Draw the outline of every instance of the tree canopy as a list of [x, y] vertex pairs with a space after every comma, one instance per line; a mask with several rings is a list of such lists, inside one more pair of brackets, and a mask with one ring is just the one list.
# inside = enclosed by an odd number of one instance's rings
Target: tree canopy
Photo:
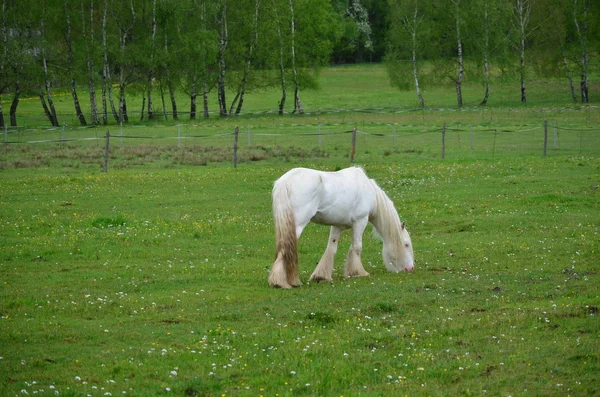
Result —
[[[183, 113], [194, 119], [202, 105], [204, 118], [209, 116], [207, 96], [212, 92], [219, 95], [219, 115], [226, 117], [242, 112], [245, 93], [269, 87], [281, 88], [280, 112], [302, 112], [301, 91], [316, 87], [315, 70], [327, 64], [386, 61], [391, 83], [401, 89], [415, 89], [422, 107], [428, 102], [419, 88], [433, 83], [455, 85], [460, 106], [462, 76], [484, 83], [481, 105], [487, 103], [491, 74], [520, 78], [522, 102], [526, 101], [527, 83], [533, 74], [541, 76], [563, 76], [570, 86], [574, 101], [589, 102], [589, 77], [600, 49], [600, 2], [588, 0], [193, 0], [1, 0], [0, 73], [0, 124], [8, 123], [2, 103], [10, 103], [10, 125], [17, 125], [16, 112], [21, 95], [37, 95], [50, 123], [60, 125], [52, 100], [56, 88], [70, 90], [80, 123], [94, 125], [111, 122], [127, 122], [131, 112], [127, 106], [127, 93], [141, 94], [145, 102], [140, 114], [145, 120], [157, 117], [154, 102], [160, 99], [164, 117], [179, 118]], [[89, 96], [91, 115], [84, 115], [79, 104], [79, 91]], [[185, 93], [190, 103], [178, 106], [176, 93]], [[286, 100], [288, 89], [293, 91], [293, 100]], [[197, 97], [202, 98], [202, 104], [197, 106]]]

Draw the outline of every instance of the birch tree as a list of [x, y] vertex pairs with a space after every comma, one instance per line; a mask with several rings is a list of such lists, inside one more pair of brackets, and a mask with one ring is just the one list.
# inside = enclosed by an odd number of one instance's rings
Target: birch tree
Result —
[[260, 0], [256, 0], [254, 7], [253, 22], [246, 54], [245, 59], [243, 73], [240, 83], [238, 87], [236, 96], [232, 102], [229, 113], [230, 117], [233, 113], [233, 108], [236, 107], [235, 116], [239, 115], [241, 111], [250, 73], [255, 50], [258, 43], [259, 29], [258, 24], [260, 5]]
[[456, 90], [458, 107], [463, 107], [462, 84], [464, 72], [463, 53], [463, 46], [461, 34], [461, 6], [460, 0], [451, 0], [454, 6], [455, 18], [456, 33], [457, 51], [457, 58], [458, 72], [457, 77], [455, 81]]
[[296, 66], [296, 52], [295, 41], [296, 37], [295, 24], [294, 6], [295, 0], [289, 0], [290, 12], [291, 38], [291, 66], [293, 75], [294, 87], [294, 109], [292, 113], [296, 113], [303, 114], [304, 112], [301, 102], [299, 94], [299, 87], [298, 72]]
[[86, 126], [87, 124], [86, 120], [81, 108], [77, 92], [75, 73], [73, 49], [72, 36], [72, 32], [70, 10], [66, 0], [63, 1], [65, 21], [65, 30], [64, 35], [67, 52], [67, 68], [70, 75], [71, 93], [77, 117], [81, 126]]
[[531, 17], [531, 13], [534, 2], [534, 0], [516, 0], [514, 6], [516, 26], [518, 30], [518, 46], [520, 58], [519, 71], [520, 83], [521, 101], [524, 105], [527, 101], [526, 80], [526, 73], [525, 64], [526, 47], [527, 39], [533, 31], [529, 29], [529, 25]]
[[[418, 61], [422, 47], [421, 43], [426, 41], [426, 33], [423, 28], [425, 16], [421, 8], [421, 4], [419, 0], [389, 0], [390, 11], [392, 24], [388, 37], [389, 45], [386, 57], [386, 63], [388, 71], [392, 84], [402, 89], [407, 89], [410, 85], [408, 76], [412, 76], [412, 85], [416, 92], [420, 107], [425, 107], [425, 102], [422, 94], [419, 73]], [[408, 64], [404, 62], [404, 59], [410, 59], [410, 66], [406, 67]]]
[[84, 44], [86, 61], [88, 88], [90, 103], [91, 124], [95, 126], [100, 124], [97, 102], [96, 101], [95, 78], [96, 73], [95, 68], [95, 54], [94, 15], [94, 0], [90, 0], [89, 7], [89, 25], [86, 24], [87, 16], [85, 11], [84, 2], [81, 3], [82, 38]]
[[39, 21], [40, 37], [41, 39], [39, 43], [40, 47], [39, 54], [44, 84], [39, 89], [39, 97], [46, 116], [54, 127], [58, 127], [59, 123], [54, 105], [48, 66], [48, 53], [49, 41], [46, 36], [47, 33], [46, 28], [46, 21], [47, 13], [46, 0], [42, 0], [40, 20]]
[[481, 77], [484, 87], [484, 95], [480, 103], [481, 107], [487, 105], [491, 92], [492, 77], [490, 71], [493, 66], [505, 70], [510, 58], [509, 49], [506, 32], [510, 30], [510, 19], [512, 12], [512, 6], [504, 0], [470, 0], [467, 7], [463, 8], [465, 11], [464, 18], [466, 22], [466, 33], [463, 37], [466, 49], [472, 54], [470, 58], [476, 61], [479, 72], [473, 73], [474, 77]]
[[125, 91], [130, 79], [133, 75], [133, 68], [128, 64], [130, 59], [125, 51], [131, 37], [130, 36], [135, 25], [137, 16], [133, 0], [129, 0], [129, 4], [125, 4], [125, 0], [121, 0], [120, 5], [115, 13], [115, 21], [118, 29], [119, 37], [119, 47], [120, 51], [119, 58], [119, 103], [118, 122], [128, 122], [128, 117], [126, 95]]
[[573, 18], [576, 29], [578, 39], [580, 48], [580, 65], [581, 69], [580, 74], [580, 83], [581, 103], [589, 103], [589, 87], [588, 89], [589, 79], [588, 48], [587, 46], [588, 36], [588, 19], [589, 5], [587, 0], [581, 0], [581, 4], [577, 0], [573, 0]]
[[226, 66], [225, 55], [229, 42], [229, 33], [227, 23], [227, 0], [224, 0], [222, 3], [218, 21], [219, 29], [218, 73], [218, 78], [217, 83], [219, 111], [220, 117], [228, 117], [226, 98], [226, 85], [225, 81], [226, 71]]

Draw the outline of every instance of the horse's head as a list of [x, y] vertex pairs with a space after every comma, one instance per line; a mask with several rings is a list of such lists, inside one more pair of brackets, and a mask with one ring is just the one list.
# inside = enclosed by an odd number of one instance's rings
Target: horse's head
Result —
[[384, 241], [383, 252], [383, 260], [388, 271], [396, 273], [402, 271], [412, 271], [414, 268], [414, 256], [412, 243], [408, 232], [406, 228], [405, 222], [402, 222], [400, 232], [399, 230], [400, 235], [395, 244], [386, 244]]

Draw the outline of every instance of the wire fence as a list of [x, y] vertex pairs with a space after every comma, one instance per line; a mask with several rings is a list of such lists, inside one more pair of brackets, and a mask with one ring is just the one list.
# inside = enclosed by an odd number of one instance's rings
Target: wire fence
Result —
[[[62, 126], [57, 128], [16, 128], [4, 127], [5, 161], [9, 158], [8, 151], [12, 150], [12, 158], [19, 157], [17, 147], [29, 146], [63, 148], [69, 149], [89, 147], [104, 148], [110, 138], [110, 150], [117, 152], [126, 148], [152, 147], [157, 151], [172, 151], [201, 152], [208, 161], [225, 161], [240, 153], [240, 161], [262, 160], [266, 156], [259, 154], [277, 148], [297, 148], [305, 151], [301, 156], [311, 157], [311, 153], [317, 156], [331, 153], [350, 158], [355, 155], [358, 162], [366, 156], [386, 156], [398, 154], [447, 159], [540, 156], [600, 156], [600, 128], [584, 128], [562, 127], [556, 122], [547, 122], [537, 125], [527, 125], [518, 129], [485, 127], [473, 125], [442, 125], [433, 127], [406, 124], [371, 122], [364, 123], [344, 122], [285, 123], [268, 120], [254, 121], [245, 125], [225, 124], [180, 124], [174, 125], [114, 126], [110, 129]], [[220, 155], [210, 157], [211, 151]]]

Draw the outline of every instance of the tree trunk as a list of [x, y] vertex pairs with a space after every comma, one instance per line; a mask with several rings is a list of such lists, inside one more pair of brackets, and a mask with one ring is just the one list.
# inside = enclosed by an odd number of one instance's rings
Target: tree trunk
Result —
[[152, 18], [151, 41], [150, 64], [150, 68], [148, 74], [147, 84], [148, 106], [148, 120], [152, 120], [154, 117], [153, 109], [152, 88], [152, 82], [154, 78], [154, 55], [156, 31], [156, 0], [153, 0], [152, 7]]
[[290, 0], [291, 22], [291, 59], [292, 67], [294, 82], [294, 109], [293, 113], [303, 114], [304, 112], [300, 99], [299, 94], [299, 84], [297, 71], [295, 61], [295, 30], [294, 7], [294, 0]]
[[[43, 16], [40, 22], [41, 44], [42, 68], [43, 74], [47, 100], [47, 106], [44, 98], [44, 94], [42, 89], [40, 89], [40, 95], [42, 100], [42, 104], [46, 115], [53, 126], [58, 127], [59, 125], [55, 109], [52, 98], [50, 81], [49, 79], [47, 63], [46, 52], [46, 47], [45, 32], [44, 19]], [[45, 1], [42, 5], [42, 15], [45, 16]]]
[[209, 92], [207, 88], [206, 78], [203, 78], [202, 87], [203, 85], [203, 115], [204, 119], [208, 119], [209, 117], [209, 111], [208, 96], [208, 92]]
[[460, 0], [452, 0], [456, 8], [456, 31], [457, 37], [458, 59], [458, 75], [456, 81], [457, 102], [459, 107], [463, 107], [462, 88], [462, 83], [464, 71], [462, 45], [460, 26]]
[[177, 104], [176, 103], [175, 92], [171, 81], [168, 78], [168, 86], [170, 97], [172, 109], [172, 116], [174, 120], [178, 120]]
[[107, 35], [107, 23], [108, 1], [104, 0], [103, 16], [102, 21], [102, 30], [103, 52], [103, 62], [102, 85], [102, 92], [101, 96], [102, 108], [102, 121], [103, 125], [108, 125], [108, 112], [106, 95], [109, 88], [111, 84], [110, 79], [110, 70], [108, 62]]
[[85, 117], [81, 109], [77, 93], [75, 75], [73, 69], [73, 56], [71, 34], [71, 29], [70, 18], [66, 0], [63, 2], [66, 20], [66, 33], [65, 38], [67, 50], [68, 60], [68, 67], [71, 79], [71, 92], [72, 96], [77, 117], [78, 117], [81, 126], [86, 126], [87, 124]]
[[520, 52], [520, 83], [521, 97], [521, 101], [524, 105], [527, 101], [526, 89], [525, 76], [525, 39], [524, 32], [522, 32]]
[[520, 43], [519, 47], [520, 55], [520, 67], [519, 69], [520, 79], [521, 101], [524, 105], [527, 101], [525, 77], [525, 55], [527, 32], [527, 27], [529, 23], [532, 4], [530, 0], [516, 0], [515, 6], [517, 22], [518, 22], [520, 33]]
[[485, 92], [484, 97], [480, 104], [482, 106], [488, 105], [487, 104], [489, 98], [490, 90], [489, 68], [488, 58], [487, 53], [484, 57], [484, 68], [485, 88]]
[[286, 92], [286, 86], [285, 71], [284, 60], [283, 41], [279, 17], [277, 11], [275, 0], [272, 0], [273, 7], [275, 11], [275, 24], [276, 24], [279, 43], [279, 56], [280, 76], [282, 95], [281, 99], [278, 104], [278, 113], [281, 117], [284, 113], [285, 105], [287, 93]]
[[169, 119], [168, 118], [165, 101], [163, 88], [162, 81], [159, 81], [160, 92], [162, 105], [163, 111], [163, 116], [165, 121]]
[[581, 48], [580, 63], [581, 61], [581, 80], [580, 84], [581, 98], [582, 103], [589, 103], [589, 90], [588, 92], [589, 74], [587, 42], [587, 30], [588, 28], [587, 23], [588, 5], [586, 0], [582, 0], [583, 6], [583, 15], [581, 24], [577, 15], [578, 9], [577, 0], [574, 0], [574, 20]]
[[[44, 69], [46, 94], [49, 110], [49, 120], [53, 126], [58, 127], [59, 125], [52, 97], [49, 78], [47, 74], [47, 62], [44, 56], [43, 63], [43, 67]], [[43, 105], [45, 106], [45, 101]]]
[[190, 120], [195, 120], [196, 118], [196, 99], [197, 95], [196, 88], [196, 76], [194, 76], [192, 85], [191, 89], [190, 100]]
[[93, 28], [94, 16], [94, 7], [93, 0], [90, 0], [90, 27], [89, 42], [86, 32], [84, 5], [82, 1], [81, 10], [82, 24], [83, 30], [82, 34], [85, 45], [86, 59], [88, 78], [88, 87], [90, 102], [91, 123], [95, 126], [100, 124], [96, 99], [95, 84], [95, 71], [93, 54], [90, 49], [94, 49], [94, 32]]
[[59, 126], [57, 121], [53, 113], [48, 106], [46, 102], [43, 90], [44, 89], [40, 87], [39, 94], [42, 106], [45, 114], [52, 126], [57, 127]]
[[421, 108], [424, 108], [425, 104], [424, 103], [424, 99], [421, 92], [419, 84], [418, 73], [417, 64], [416, 49], [413, 45], [412, 57], [413, 69], [413, 74], [415, 83], [415, 87]]
[[235, 114], [236, 116], [240, 114], [243, 105], [245, 93], [246, 85], [248, 80], [248, 76], [250, 72], [252, 59], [254, 54], [254, 49], [258, 42], [258, 19], [260, 3], [260, 0], [255, 0], [255, 11], [253, 20], [254, 32], [248, 51], [246, 63], [239, 93], [239, 100], [237, 108]]
[[561, 53], [563, 60], [567, 77], [569, 84], [571, 95], [574, 102], [575, 103], [577, 103], [577, 97], [569, 64], [567, 57], [564, 50], [564, 44], [562, 44], [561, 47]]
[[401, 18], [403, 23], [405, 27], [411, 35], [412, 43], [412, 54], [413, 76], [414, 79], [416, 92], [418, 97], [421, 108], [425, 106], [419, 83], [418, 75], [417, 58], [417, 33], [419, 21], [418, 14], [418, 4], [419, 3], [415, 2], [415, 6], [412, 20], [411, 22], [407, 16]]
[[20, 98], [20, 85], [18, 79], [15, 85], [15, 89], [10, 109], [10, 122], [11, 126], [15, 127], [17, 126], [16, 113]]
[[224, 2], [219, 23], [221, 28], [219, 38], [218, 65], [219, 71], [217, 84], [219, 108], [221, 117], [227, 117], [228, 115], [226, 102], [225, 81], [225, 53], [228, 43], [227, 13], [227, 3]]
[[484, 97], [479, 106], [486, 106], [489, 98], [490, 90], [489, 65], [489, 30], [488, 5], [487, 0], [484, 4], [484, 49], [483, 51], [484, 55], [484, 70], [485, 88], [485, 92]]
[[[169, 65], [164, 65], [164, 73], [166, 77], [168, 90], [169, 90], [170, 99], [172, 108], [172, 114], [173, 120], [178, 120], [177, 108], [174, 88], [173, 83], [171, 79], [169, 69]], [[165, 53], [168, 54], [168, 39], [167, 32], [165, 32], [164, 39], [164, 45]], [[166, 113], [166, 107], [165, 110]]]
[[136, 13], [134, 7], [133, 0], [130, 4], [132, 19], [130, 24], [126, 26], [119, 25], [120, 41], [120, 51], [121, 57], [119, 67], [119, 96], [120, 94], [119, 104], [118, 122], [128, 122], [128, 117], [126, 101], [125, 90], [127, 83], [125, 79], [125, 66], [124, 62], [126, 50], [125, 50], [129, 34], [135, 25], [136, 19]]
[[146, 101], [146, 97], [147, 96], [143, 95], [142, 105], [140, 115], [140, 120], [141, 122], [144, 118], [145, 107]]

